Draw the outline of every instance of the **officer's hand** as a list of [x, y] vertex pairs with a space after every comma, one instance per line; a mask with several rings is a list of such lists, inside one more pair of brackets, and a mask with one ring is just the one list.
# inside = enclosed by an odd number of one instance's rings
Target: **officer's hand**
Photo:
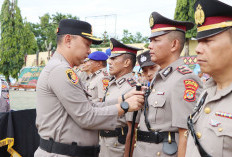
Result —
[[129, 109], [128, 112], [131, 112], [139, 110], [143, 107], [144, 103], [144, 96], [142, 95], [134, 95], [125, 100], [129, 105]]
[[144, 95], [144, 89], [148, 88], [144, 86], [143, 85], [141, 91], [136, 91], [136, 89], [135, 88], [128, 92], [124, 95], [124, 98], [127, 99], [135, 95]]

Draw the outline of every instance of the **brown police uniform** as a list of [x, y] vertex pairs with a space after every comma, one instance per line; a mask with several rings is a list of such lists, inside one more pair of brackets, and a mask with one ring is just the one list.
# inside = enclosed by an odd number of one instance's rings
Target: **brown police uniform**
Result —
[[[176, 143], [178, 146], [178, 128], [183, 128], [187, 129], [187, 124], [186, 120], [189, 114], [192, 113], [194, 105], [201, 91], [202, 85], [198, 76], [194, 75], [191, 70], [183, 66], [184, 64], [183, 60], [179, 59], [170, 65], [166, 68], [158, 72], [151, 84], [154, 82], [151, 92], [148, 98], [148, 102], [149, 108], [148, 107], [147, 117], [152, 131], [163, 132], [172, 132], [176, 135], [172, 135], [172, 138], [175, 138]], [[165, 154], [163, 151], [164, 144], [163, 141], [157, 144], [150, 142], [144, 142], [145, 138], [141, 136], [141, 140], [139, 140], [139, 131], [143, 131], [148, 132], [148, 129], [145, 123], [145, 117], [142, 113], [139, 124], [139, 129], [137, 133], [137, 141], [136, 146], [134, 152], [134, 157], [139, 157], [162, 156], [176, 156], [176, 154], [170, 155]], [[179, 70], [183, 68], [184, 70]]]
[[[104, 130], [100, 131], [100, 137], [101, 135], [100, 142], [101, 148], [99, 156], [102, 157], [123, 157], [124, 155], [125, 147], [127, 132], [128, 132], [127, 121], [132, 121], [133, 119], [133, 113], [129, 113], [127, 112], [126, 114], [118, 118], [116, 125], [116, 129], [114, 131]], [[126, 93], [134, 88], [137, 83], [133, 78], [133, 76], [132, 72], [128, 73], [117, 79], [114, 77], [109, 83], [109, 85], [106, 90], [106, 94], [104, 100], [106, 102], [116, 102], [118, 98], [119, 97]], [[141, 49], [123, 44], [111, 37], [110, 42], [111, 40], [110, 46], [111, 44], [111, 53], [110, 58], [117, 57], [124, 54], [128, 54], [136, 56], [138, 50], [142, 50]], [[138, 123], [140, 115], [141, 112], [139, 112], [136, 118], [136, 123]]]
[[[105, 99], [106, 102], [113, 102], [117, 101], [118, 97], [122, 96], [121, 95], [126, 93], [132, 89], [136, 84], [135, 80], [132, 79], [133, 77], [132, 73], [129, 73], [127, 74], [116, 80], [117, 79], [113, 79], [109, 84]], [[117, 139], [121, 137], [101, 137], [100, 140], [101, 149], [99, 157], [107, 157], [109, 156], [114, 157], [122, 157], [124, 153], [125, 148], [125, 144], [120, 143]], [[127, 131], [123, 131], [123, 128], [127, 126], [127, 121], [132, 121], [133, 116], [133, 112], [129, 112], [124, 115], [118, 118], [116, 125], [116, 128], [121, 128], [121, 132], [124, 132], [125, 136], [127, 133]]]
[[0, 91], [1, 89], [0, 98], [0, 112], [8, 112], [10, 110], [10, 106], [9, 93], [9, 87], [7, 82], [1, 79], [0, 82], [1, 80], [1, 87]]
[[[147, 104], [145, 98], [145, 103], [144, 114], [141, 114], [139, 125], [137, 132], [137, 140], [135, 149], [132, 157], [143, 157], [160, 156], [162, 157], [177, 156], [177, 149], [179, 136], [178, 133], [178, 128], [187, 129], [187, 119], [188, 115], [192, 112], [197, 99], [202, 91], [202, 84], [198, 76], [194, 74], [189, 68], [185, 66], [182, 59], [178, 59], [169, 65], [165, 68], [157, 72], [151, 83], [150, 90], [147, 90], [145, 96], [148, 95]], [[187, 30], [192, 28], [194, 24], [187, 22], [181, 22], [168, 19], [156, 12], [153, 12], [150, 17], [150, 24], [152, 33], [150, 38], [151, 38], [165, 34], [171, 31], [180, 31], [184, 33], [186, 29]]]
[[91, 96], [88, 98], [94, 102], [99, 102], [100, 99], [104, 99], [103, 98], [105, 94], [106, 87], [108, 86], [109, 80], [109, 75], [106, 68], [101, 68], [103, 69], [100, 69], [94, 73], [92, 75], [88, 85], [87, 88], [88, 91]]
[[[208, 155], [214, 157], [228, 157], [232, 156], [232, 122], [232, 109], [231, 105], [232, 99], [232, 84], [225, 88], [221, 90], [217, 90], [217, 83], [211, 78], [205, 82], [205, 90], [199, 100], [195, 109], [195, 114], [188, 118], [188, 122], [192, 121], [192, 123], [189, 123], [189, 131], [187, 144], [186, 157], [199, 157]], [[196, 2], [195, 7], [195, 21], [198, 26], [198, 30], [197, 39], [202, 39], [213, 36], [225, 31], [232, 26], [232, 7], [219, 1], [214, 0], [206, 1], [201, 0]], [[199, 16], [199, 12], [200, 13], [205, 16]], [[193, 136], [197, 138], [193, 139]]]
[[[60, 53], [56, 52], [40, 74], [37, 85], [37, 100], [36, 113], [37, 111], [36, 124], [40, 137], [41, 137], [39, 149], [35, 153], [35, 157], [48, 156], [64, 156], [87, 157], [97, 157], [99, 152], [99, 138], [97, 130], [104, 129], [115, 129], [118, 115], [118, 110], [116, 105], [109, 105], [105, 103], [93, 104], [87, 97], [88, 93], [84, 89], [82, 81], [77, 76], [65, 58]], [[61, 20], [59, 25], [58, 34], [71, 34], [80, 35], [90, 39], [96, 44], [102, 43], [91, 35], [91, 25], [82, 21], [69, 19]], [[84, 30], [87, 33], [83, 33]], [[88, 36], [84, 35], [88, 34]]]

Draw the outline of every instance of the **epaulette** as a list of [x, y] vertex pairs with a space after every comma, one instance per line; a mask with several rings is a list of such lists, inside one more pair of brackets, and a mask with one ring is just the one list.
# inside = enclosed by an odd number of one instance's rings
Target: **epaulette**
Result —
[[132, 78], [128, 78], [127, 81], [130, 85], [132, 87], [133, 87], [138, 83]]
[[189, 68], [185, 66], [180, 66], [177, 68], [177, 72], [178, 71], [182, 74], [184, 75], [190, 73], [194, 72]]
[[108, 72], [106, 71], [102, 71], [104, 76], [109, 76]]

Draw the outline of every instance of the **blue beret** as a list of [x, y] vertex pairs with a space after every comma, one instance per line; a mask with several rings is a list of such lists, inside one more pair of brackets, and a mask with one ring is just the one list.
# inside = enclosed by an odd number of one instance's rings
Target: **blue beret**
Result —
[[107, 50], [106, 48], [106, 53], [109, 57], [111, 54], [111, 49], [109, 48]]
[[88, 55], [88, 58], [92, 60], [99, 61], [104, 61], [108, 59], [108, 55], [101, 51], [96, 51]]

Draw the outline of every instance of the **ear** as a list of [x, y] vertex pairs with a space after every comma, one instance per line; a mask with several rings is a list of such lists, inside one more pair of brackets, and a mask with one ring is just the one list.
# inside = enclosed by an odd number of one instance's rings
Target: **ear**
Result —
[[124, 67], [126, 68], [130, 66], [131, 60], [130, 59], [126, 59], [124, 62]]
[[69, 48], [71, 47], [71, 44], [72, 36], [68, 34], [66, 36], [65, 34], [64, 41], [64, 45]]
[[179, 40], [176, 39], [172, 41], [171, 46], [171, 52], [175, 52], [176, 51], [180, 48], [180, 44]]

